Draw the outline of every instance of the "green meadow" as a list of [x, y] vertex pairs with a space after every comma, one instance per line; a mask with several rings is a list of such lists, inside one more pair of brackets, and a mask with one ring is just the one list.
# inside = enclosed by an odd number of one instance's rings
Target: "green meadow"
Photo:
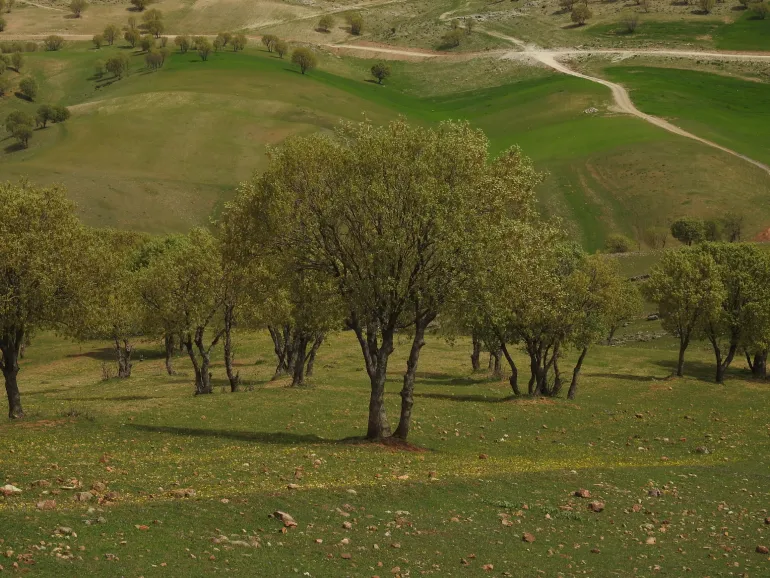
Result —
[[[470, 370], [467, 339], [448, 343], [439, 334], [429, 337], [418, 375], [411, 451], [355, 441], [365, 432], [368, 388], [357, 345], [349, 332], [333, 336], [320, 351], [312, 388], [288, 388], [285, 381], [269, 382], [274, 360], [267, 336], [239, 335], [237, 364], [248, 386], [242, 392], [193, 397], [191, 367], [179, 356], [176, 376], [167, 377], [157, 346], [140, 345], [131, 380], [101, 381], [101, 364], [114, 362], [107, 343], [70, 343], [48, 334], [37, 335], [23, 362], [22, 395], [28, 416], [24, 422], [0, 424], [4, 443], [0, 463], [4, 480], [23, 490], [21, 494], [0, 499], [2, 566], [37, 576], [192, 576], [218, 574], [288, 576], [694, 576], [767, 575], [770, 559], [754, 549], [769, 542], [770, 435], [765, 384], [750, 380], [739, 362], [724, 387], [712, 384], [711, 352], [701, 342], [688, 352], [687, 378], [670, 379], [676, 351], [671, 337], [610, 347], [596, 345], [588, 356], [577, 401], [512, 399], [507, 383]], [[409, 339], [398, 343], [387, 388], [388, 412], [397, 416], [399, 381]], [[658, 332], [657, 323], [640, 321], [625, 329], [625, 336]], [[298, 526], [288, 528], [271, 516], [277, 509], [291, 514]], [[214, 366], [215, 382], [226, 384], [222, 364]], [[592, 500], [605, 504], [602, 512], [588, 510]], [[92, 498], [77, 502], [74, 495], [87, 490]], [[591, 499], [573, 496], [578, 489], [588, 489]]]
[[[24, 73], [36, 76], [42, 88], [37, 101], [69, 105], [74, 117], [66, 123], [35, 131], [29, 150], [16, 150], [8, 137], [0, 154], [0, 169], [6, 179], [25, 177], [44, 183], [57, 182], [65, 185], [87, 223], [162, 232], [185, 230], [194, 224], [207, 222], [232, 195], [236, 185], [266, 165], [265, 149], [292, 135], [333, 128], [341, 119], [381, 123], [401, 115], [417, 122], [434, 123], [446, 118], [466, 119], [488, 133], [494, 153], [517, 143], [547, 176], [541, 190], [543, 212], [561, 217], [589, 250], [601, 247], [608, 232], [632, 233], [635, 228], [661, 223], [676, 213], [711, 215], [726, 206], [747, 213], [749, 229], [755, 232], [768, 227], [770, 209], [747, 210], [747, 201], [735, 192], [755, 189], [759, 195], [770, 190], [768, 176], [739, 160], [612, 111], [609, 93], [604, 87], [582, 80], [522, 67], [500, 71], [499, 85], [486, 78], [484, 88], [474, 88], [489, 61], [482, 58], [455, 64], [453, 71], [438, 62], [393, 63], [394, 75], [381, 87], [367, 79], [370, 61], [325, 56], [319, 68], [302, 77], [287, 61], [253, 48], [243, 53], [221, 52], [202, 63], [196, 54], [173, 54], [161, 71], [147, 72], [141, 52], [132, 52], [132, 74], [121, 80], [93, 75], [96, 62], [123, 48], [90, 49], [84, 44], [70, 44], [61, 51], [28, 54]], [[11, 96], [0, 102], [0, 116], [15, 108], [34, 112], [36, 105]], [[682, 158], [694, 170], [685, 174], [681, 169]], [[701, 131], [708, 137], [712, 126]]]

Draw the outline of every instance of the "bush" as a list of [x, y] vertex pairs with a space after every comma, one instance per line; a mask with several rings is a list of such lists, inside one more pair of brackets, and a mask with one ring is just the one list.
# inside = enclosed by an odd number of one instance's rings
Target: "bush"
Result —
[[620, 253], [625, 253], [631, 250], [633, 243], [631, 239], [621, 234], [610, 234], [605, 241], [605, 250], [609, 253], [617, 254]]
[[35, 79], [31, 77], [26, 77], [20, 81], [19, 86], [19, 90], [21, 94], [31, 101], [34, 101], [37, 95], [38, 91], [38, 85]]
[[24, 46], [25, 52], [36, 52], [38, 49], [38, 43], [33, 41], [28, 41], [30, 42], [26, 42]]
[[291, 61], [295, 64], [300, 67], [301, 73], [304, 75], [306, 71], [313, 69], [317, 66], [317, 61], [316, 57], [310, 49], [303, 47], [293, 50]]
[[119, 79], [128, 73], [129, 67], [129, 56], [122, 52], [117, 55], [108, 59], [105, 64], [106, 70], [111, 73], [114, 77]]
[[0, 75], [0, 96], [7, 94], [11, 89], [11, 80], [6, 77]]
[[24, 62], [24, 58], [21, 52], [14, 52], [11, 57], [11, 61], [13, 66], [17, 73], [21, 72], [21, 68], [23, 67]]
[[698, 4], [702, 11], [706, 14], [711, 13], [715, 5], [716, 0], [698, 0]]
[[149, 4], [150, 5], [153, 1], [154, 0], [131, 0], [131, 4], [133, 5], [136, 10], [141, 11], [145, 10]]
[[442, 38], [442, 48], [454, 48], [458, 47], [461, 43], [463, 35], [459, 29], [454, 29], [446, 33]]
[[671, 233], [673, 237], [682, 243], [688, 246], [702, 241], [705, 236], [705, 226], [703, 221], [699, 219], [690, 217], [682, 217], [673, 222], [671, 226]]
[[277, 40], [274, 45], [274, 49], [278, 56], [282, 59], [288, 51], [288, 43], [283, 40]]
[[59, 50], [63, 47], [64, 43], [64, 39], [60, 36], [56, 35], [51, 35], [46, 37], [43, 42], [46, 50], [51, 51], [55, 51]]
[[5, 19], [1, 17], [0, 18], [0, 32], [4, 31], [5, 29], [7, 24]]
[[318, 23], [318, 29], [324, 32], [328, 32], [332, 27], [334, 23], [334, 20], [332, 16], [327, 14], [321, 17]]
[[93, 36], [92, 41], [93, 44], [96, 49], [100, 49], [101, 47], [104, 43], [104, 38], [101, 34], [97, 34]]
[[356, 12], [348, 14], [347, 19], [350, 29], [351, 34], [356, 35], [360, 35], [362, 31], [364, 22], [361, 14]]
[[639, 23], [639, 16], [633, 13], [628, 14], [624, 15], [622, 21], [625, 28], [628, 33], [634, 33], [637, 28]]
[[263, 35], [261, 40], [263, 44], [269, 52], [273, 52], [275, 45], [275, 43], [279, 40], [278, 37], [272, 34]]
[[754, 18], [762, 20], [766, 19], [770, 12], [770, 4], [762, 2], [751, 4], [751, 9]]
[[574, 6], [571, 13], [571, 20], [580, 26], [584, 25], [586, 21], [592, 17], [592, 13], [586, 4], [579, 4]]
[[88, 5], [87, 0], [72, 0], [69, 6], [69, 8], [73, 15], [77, 18], [81, 16], [83, 11], [87, 9]]
[[175, 36], [174, 43], [179, 47], [180, 53], [185, 54], [190, 48], [192, 43], [190, 37], [186, 35]]
[[387, 78], [391, 75], [391, 69], [389, 65], [385, 62], [381, 61], [372, 66], [371, 71], [372, 76], [377, 79], [379, 84], [382, 84], [382, 81]]

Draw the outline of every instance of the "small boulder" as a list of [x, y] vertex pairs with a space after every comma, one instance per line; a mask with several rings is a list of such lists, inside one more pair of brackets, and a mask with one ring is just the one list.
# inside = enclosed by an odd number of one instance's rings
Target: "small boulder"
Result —
[[587, 506], [589, 510], [593, 512], [598, 513], [603, 511], [605, 507], [604, 503], [600, 501], [592, 501]]
[[56, 500], [44, 500], [37, 503], [36, 506], [37, 509], [46, 511], [50, 510], [54, 510], [56, 507]]
[[536, 539], [534, 535], [530, 533], [524, 533], [522, 536], [522, 541], [528, 543], [533, 543]]
[[283, 522], [284, 526], [288, 528], [293, 527], [297, 527], [297, 523], [293, 517], [289, 514], [285, 512], [281, 511], [275, 511], [273, 516]]
[[577, 497], [586, 499], [591, 497], [591, 494], [589, 490], [585, 489], [580, 489], [574, 492], [574, 496]]
[[651, 488], [653, 489], [648, 490], [648, 496], [651, 497], [660, 497], [662, 494], [661, 490], [660, 490], [656, 488]]
[[92, 493], [88, 491], [78, 492], [73, 495], [73, 500], [80, 502], [86, 502], [90, 501], [95, 497]]
[[19, 495], [23, 491], [19, 488], [10, 484], [6, 484], [0, 488], [0, 492], [5, 496]]
[[767, 546], [759, 545], [756, 548], [756, 552], [760, 554], [764, 554], [765, 555], [770, 554], [770, 550]]

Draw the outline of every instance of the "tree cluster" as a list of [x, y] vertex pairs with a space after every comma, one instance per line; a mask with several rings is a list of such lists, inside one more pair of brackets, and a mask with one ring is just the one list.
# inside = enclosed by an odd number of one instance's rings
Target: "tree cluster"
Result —
[[684, 217], [677, 219], [671, 224], [670, 231], [672, 236], [682, 243], [688, 246], [706, 241], [723, 241], [736, 242], [741, 240], [744, 224], [743, 216], [733, 213], [729, 213], [718, 219], [702, 219], [694, 217]]

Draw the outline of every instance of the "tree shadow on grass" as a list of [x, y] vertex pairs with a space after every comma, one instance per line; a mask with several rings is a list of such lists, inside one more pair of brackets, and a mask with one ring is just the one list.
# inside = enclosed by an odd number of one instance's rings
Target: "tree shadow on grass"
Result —
[[14, 143], [8, 145], [4, 147], [4, 152], [7, 153], [11, 153], [19, 151], [24, 150], [27, 148], [22, 144], [18, 142], [14, 142]]
[[448, 374], [443, 373], [425, 372], [418, 372], [416, 374], [416, 378], [423, 381], [432, 382], [439, 382], [434, 385], [465, 386], [470, 386], [479, 384], [481, 382], [468, 377], [454, 377]]
[[586, 373], [582, 375], [587, 378], [593, 377], [617, 379], [621, 380], [630, 381], [648, 382], [653, 381], [660, 381], [665, 380], [668, 376], [661, 377], [645, 375], [640, 375], [617, 373], [611, 373]]
[[513, 395], [506, 396], [501, 398], [495, 398], [479, 394], [470, 394], [456, 395], [436, 393], [413, 393], [414, 397], [447, 401], [462, 402], [498, 403], [511, 401], [519, 399], [527, 399], [525, 398], [518, 398]]
[[[714, 383], [716, 367], [712, 364], [700, 361], [690, 361], [685, 358], [684, 369], [684, 375], [687, 377], [694, 377], [701, 381]], [[672, 377], [675, 373], [677, 364], [676, 360], [672, 359], [670, 360], [660, 360], [655, 362], [656, 365], [670, 370]]]
[[126, 395], [124, 396], [118, 396], [114, 397], [106, 396], [76, 397], [56, 398], [63, 401], [77, 402], [83, 401], [139, 401], [157, 399], [162, 399], [158, 396], [140, 395]]
[[300, 434], [285, 432], [260, 432], [218, 429], [210, 429], [167, 426], [156, 426], [128, 423], [127, 427], [142, 431], [153, 433], [162, 433], [182, 436], [203, 437], [223, 438], [236, 440], [281, 445], [318, 444], [339, 444], [348, 440], [335, 440], [325, 439], [313, 434]]

